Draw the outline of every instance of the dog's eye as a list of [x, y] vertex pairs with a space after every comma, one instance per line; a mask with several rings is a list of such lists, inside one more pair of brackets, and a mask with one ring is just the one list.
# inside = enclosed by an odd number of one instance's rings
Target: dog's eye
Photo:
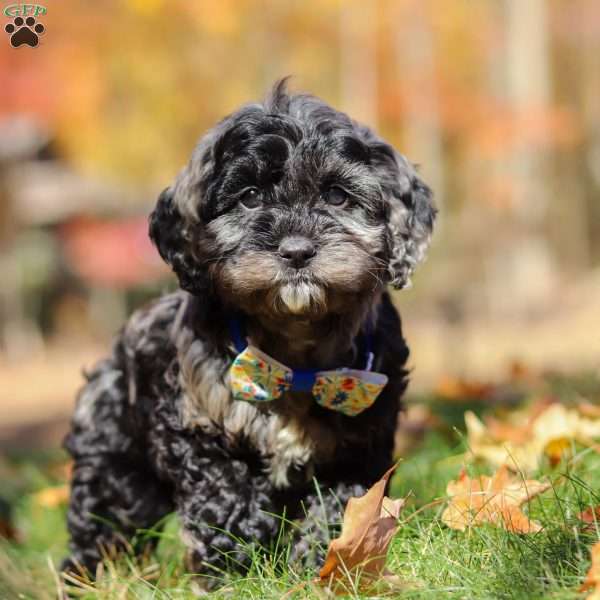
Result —
[[253, 209], [258, 207], [261, 203], [261, 196], [259, 190], [256, 188], [249, 188], [241, 195], [240, 200], [241, 204], [247, 208]]
[[348, 199], [348, 195], [341, 187], [333, 186], [326, 192], [325, 197], [326, 201], [330, 204], [334, 206], [340, 206], [344, 204]]

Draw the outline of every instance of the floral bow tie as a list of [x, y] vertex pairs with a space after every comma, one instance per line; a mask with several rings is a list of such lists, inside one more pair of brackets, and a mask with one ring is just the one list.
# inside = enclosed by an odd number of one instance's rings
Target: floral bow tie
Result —
[[370, 371], [374, 355], [368, 348], [366, 370], [343, 368], [322, 371], [312, 370], [293, 370], [251, 345], [247, 345], [241, 332], [241, 326], [238, 320], [232, 320], [229, 325], [238, 354], [229, 371], [229, 383], [234, 399], [252, 402], [268, 402], [275, 401], [288, 391], [312, 391], [313, 397], [318, 404], [326, 408], [338, 411], [348, 416], [355, 416], [371, 406], [387, 383], [388, 379], [386, 375]]

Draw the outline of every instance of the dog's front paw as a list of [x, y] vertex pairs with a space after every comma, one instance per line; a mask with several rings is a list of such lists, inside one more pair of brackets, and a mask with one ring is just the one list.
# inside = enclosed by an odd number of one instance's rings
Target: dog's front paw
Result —
[[323, 485], [319, 491], [307, 495], [302, 502], [303, 518], [297, 525], [292, 534], [292, 546], [290, 552], [290, 562], [308, 569], [315, 569], [323, 564], [330, 541], [340, 535], [344, 509], [350, 498], [362, 496], [366, 491], [365, 485], [357, 483], [350, 483], [340, 482], [330, 489]]
[[328, 542], [323, 535], [316, 535], [314, 536], [306, 535], [295, 541], [290, 549], [289, 560], [289, 564], [295, 566], [300, 569], [313, 571], [321, 567], [324, 561], [327, 552]]

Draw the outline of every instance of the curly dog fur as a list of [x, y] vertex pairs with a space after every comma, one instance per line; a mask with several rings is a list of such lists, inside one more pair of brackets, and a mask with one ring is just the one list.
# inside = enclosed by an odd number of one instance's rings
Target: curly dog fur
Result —
[[[150, 218], [150, 234], [162, 257], [175, 271], [182, 289], [134, 313], [116, 340], [111, 356], [95, 367], [80, 394], [65, 445], [75, 462], [68, 519], [71, 555], [64, 569], [87, 568], [93, 573], [106, 548], [123, 547], [138, 529], [151, 527], [173, 509], [178, 513], [191, 572], [212, 576], [223, 568], [247, 568], [252, 546], [269, 547], [281, 528], [280, 514], [301, 522], [292, 535], [292, 556], [305, 559], [350, 496], [359, 495], [390, 466], [399, 401], [406, 386], [408, 349], [403, 339], [400, 319], [385, 290], [386, 284], [404, 288], [428, 245], [435, 214], [430, 192], [409, 162], [367, 128], [310, 95], [290, 95], [280, 81], [263, 104], [249, 104], [226, 118], [201, 139], [189, 163], [172, 186], [162, 193]], [[250, 339], [263, 350], [293, 368], [322, 368], [329, 365], [360, 367], [362, 333], [368, 320], [374, 323], [375, 371], [386, 374], [390, 380], [373, 406], [353, 418], [317, 405], [309, 392], [290, 392], [273, 403], [250, 403], [232, 399], [226, 374], [236, 353], [227, 326], [233, 312], [244, 315]], [[282, 252], [283, 240], [292, 240], [292, 252]]]

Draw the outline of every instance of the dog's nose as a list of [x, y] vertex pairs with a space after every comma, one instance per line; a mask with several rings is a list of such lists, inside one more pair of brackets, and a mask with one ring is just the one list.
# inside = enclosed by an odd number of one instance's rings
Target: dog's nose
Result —
[[281, 258], [294, 268], [300, 268], [306, 265], [312, 257], [317, 253], [314, 245], [308, 238], [297, 236], [291, 236], [283, 239], [279, 245], [278, 252]]

